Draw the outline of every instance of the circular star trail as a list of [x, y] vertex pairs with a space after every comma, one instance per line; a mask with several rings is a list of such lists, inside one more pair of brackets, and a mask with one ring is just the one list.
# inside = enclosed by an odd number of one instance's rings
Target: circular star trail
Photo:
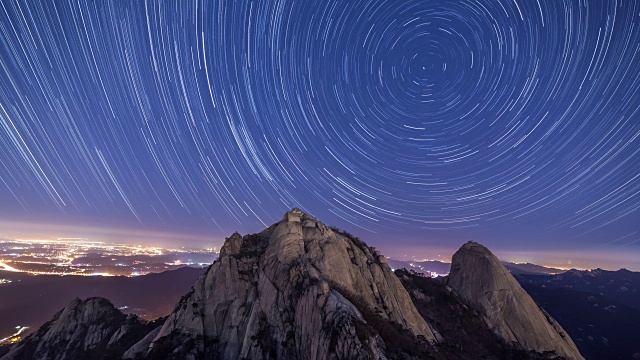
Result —
[[4, 1], [0, 6], [0, 212], [13, 218], [101, 219], [180, 229], [213, 225], [225, 232], [270, 224], [288, 208], [299, 206], [327, 221], [369, 231], [415, 237], [443, 230], [460, 231], [467, 237], [481, 230], [500, 238], [516, 238], [533, 228], [552, 237], [568, 237], [628, 245], [640, 241], [640, 154], [640, 4], [636, 1], [541, 0], [463, 1], [245, 1], [118, 2]]

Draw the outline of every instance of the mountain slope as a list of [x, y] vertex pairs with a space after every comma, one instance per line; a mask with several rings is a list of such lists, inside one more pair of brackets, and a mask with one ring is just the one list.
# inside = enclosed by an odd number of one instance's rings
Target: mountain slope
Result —
[[558, 355], [571, 359], [583, 359], [572, 340], [555, 320], [537, 305], [498, 259], [486, 247], [471, 241], [461, 247], [454, 255], [452, 259], [452, 265], [447, 284], [458, 295], [467, 303], [484, 315], [486, 322], [491, 329], [503, 339], [509, 343], [513, 343], [523, 348], [541, 352], [548, 351], [555, 351]]

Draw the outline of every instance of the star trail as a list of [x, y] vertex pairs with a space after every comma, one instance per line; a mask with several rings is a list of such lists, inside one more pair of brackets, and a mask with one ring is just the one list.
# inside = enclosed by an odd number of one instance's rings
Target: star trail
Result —
[[359, 1], [228, 0], [200, 1], [55, 1], [0, 1], [0, 213], [5, 219], [76, 224], [91, 222], [145, 229], [162, 228], [177, 232], [208, 232], [216, 236], [257, 230], [279, 219], [286, 210], [298, 206], [326, 221], [383, 244], [440, 242], [472, 238], [527, 247], [591, 245], [639, 252], [640, 237], [640, 2], [631, 0]]

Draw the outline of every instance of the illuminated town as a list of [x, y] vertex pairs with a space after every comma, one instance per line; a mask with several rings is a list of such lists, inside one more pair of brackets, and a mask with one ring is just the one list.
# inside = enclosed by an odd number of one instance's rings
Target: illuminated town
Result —
[[[57, 239], [6, 239], [0, 240], [0, 270], [27, 273], [35, 275], [70, 275], [93, 276], [135, 276], [160, 272], [186, 266], [204, 267], [210, 265], [217, 257], [217, 248], [201, 249], [179, 248], [167, 249], [163, 248], [139, 245], [105, 243], [82, 238], [59, 238]], [[11, 281], [0, 277], [0, 285]]]
[[29, 328], [30, 327], [22, 326], [15, 326], [16, 332], [10, 336], [0, 339], [0, 345], [11, 344], [13, 344], [19, 342], [22, 338], [25, 333]]

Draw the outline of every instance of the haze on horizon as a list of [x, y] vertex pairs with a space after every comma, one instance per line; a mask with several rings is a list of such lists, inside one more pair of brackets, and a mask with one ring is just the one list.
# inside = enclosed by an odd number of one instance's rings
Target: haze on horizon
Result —
[[[5, 223], [0, 221], [0, 242], [4, 240], [16, 240], [27, 243], [32, 242], [99, 242], [106, 246], [114, 244], [129, 245], [138, 245], [143, 247], [154, 247], [166, 249], [203, 249], [219, 251], [225, 239], [212, 237], [208, 235], [171, 233], [158, 231], [148, 231], [135, 229], [87, 227], [85, 226], [43, 225], [20, 223]], [[573, 249], [537, 250], [500, 247], [495, 251], [500, 260], [518, 263], [532, 263], [555, 268], [588, 270], [598, 268], [613, 270], [624, 268], [634, 271], [640, 271], [640, 260], [635, 254], [610, 248], [602, 248], [597, 251], [589, 249]], [[433, 245], [434, 241], [416, 245], [399, 245], [389, 244], [382, 241], [371, 241], [368, 237], [363, 239], [380, 249], [383, 255], [397, 260], [408, 261], [416, 261], [435, 260], [449, 263], [453, 254], [462, 243], [453, 242], [440, 246]], [[356, 230], [353, 235], [358, 236], [366, 235]]]
[[465, 1], [452, 3], [375, 1], [273, 2], [75, 2], [64, 0], [37, 2], [21, 0], [0, 6], [0, 234], [64, 237], [79, 233], [120, 241], [176, 242], [176, 246], [219, 246], [232, 232], [253, 233], [279, 220], [285, 211], [298, 206], [327, 224], [351, 231], [388, 254], [454, 249], [471, 238], [502, 254], [545, 265], [572, 260], [572, 266], [639, 269], [640, 254], [640, 2], [594, 0], [561, 2]]

